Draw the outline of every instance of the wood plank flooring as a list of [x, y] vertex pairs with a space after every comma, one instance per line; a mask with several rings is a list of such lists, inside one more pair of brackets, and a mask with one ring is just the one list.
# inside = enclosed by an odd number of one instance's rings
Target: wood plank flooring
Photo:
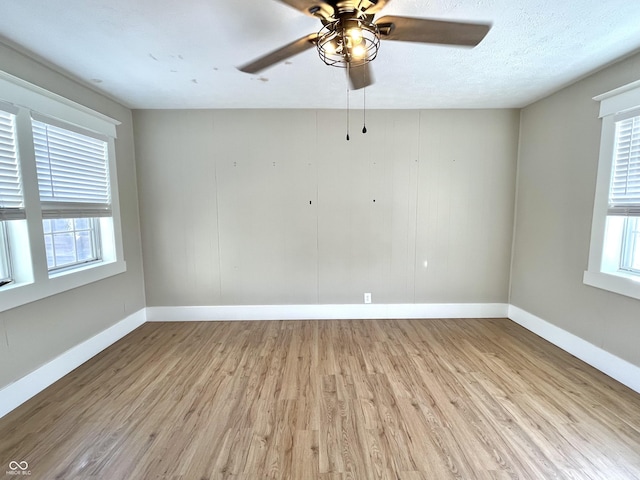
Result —
[[238, 479], [342, 480], [551, 479], [640, 479], [640, 396], [506, 319], [481, 320], [284, 321], [145, 324], [7, 416], [0, 420], [0, 479], [9, 469], [9, 463], [27, 461], [32, 479], [170, 479], [199, 480]]

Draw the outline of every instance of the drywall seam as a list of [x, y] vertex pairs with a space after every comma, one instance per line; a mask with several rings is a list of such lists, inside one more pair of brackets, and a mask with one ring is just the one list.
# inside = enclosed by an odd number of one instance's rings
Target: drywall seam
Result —
[[513, 270], [515, 254], [518, 214], [518, 208], [520, 177], [521, 150], [522, 146], [522, 138], [523, 110], [521, 109], [519, 113], [518, 149], [517, 151], [514, 187], [514, 202], [513, 221], [512, 236], [509, 272], [508, 299], [509, 305], [511, 305], [511, 300], [513, 276]]

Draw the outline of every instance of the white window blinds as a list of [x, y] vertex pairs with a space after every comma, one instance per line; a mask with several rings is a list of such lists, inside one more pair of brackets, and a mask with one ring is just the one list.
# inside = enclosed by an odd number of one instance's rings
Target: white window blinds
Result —
[[616, 122], [615, 139], [614, 162], [610, 189], [608, 215], [640, 216], [640, 114]]
[[45, 119], [33, 117], [32, 124], [40, 198], [43, 218], [73, 218], [111, 216], [111, 202], [108, 165], [108, 149], [106, 141], [66, 128], [53, 124]]
[[15, 115], [11, 112], [0, 109], [0, 221], [4, 220], [25, 219], [25, 213], [23, 199], [21, 179], [16, 146], [16, 128]]

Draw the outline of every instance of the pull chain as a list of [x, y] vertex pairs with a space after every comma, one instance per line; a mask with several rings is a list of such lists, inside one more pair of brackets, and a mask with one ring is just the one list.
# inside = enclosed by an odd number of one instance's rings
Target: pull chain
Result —
[[366, 86], [363, 90], [363, 124], [362, 133], [365, 134], [367, 133], [366, 122]]
[[[346, 140], [348, 141], [350, 140], [349, 131], [349, 82], [347, 82], [347, 92], [346, 96], [347, 110], [347, 117], [346, 136]], [[347, 76], [349, 76], [349, 67], [350, 69], [349, 63], [347, 63]]]

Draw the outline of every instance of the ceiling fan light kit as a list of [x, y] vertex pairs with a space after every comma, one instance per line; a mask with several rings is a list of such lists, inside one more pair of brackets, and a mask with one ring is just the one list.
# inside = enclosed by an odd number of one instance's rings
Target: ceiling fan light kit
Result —
[[344, 68], [361, 66], [375, 59], [377, 55], [380, 44], [379, 30], [375, 24], [364, 19], [354, 18], [341, 18], [324, 25], [317, 35], [316, 46], [321, 60], [327, 65]]

